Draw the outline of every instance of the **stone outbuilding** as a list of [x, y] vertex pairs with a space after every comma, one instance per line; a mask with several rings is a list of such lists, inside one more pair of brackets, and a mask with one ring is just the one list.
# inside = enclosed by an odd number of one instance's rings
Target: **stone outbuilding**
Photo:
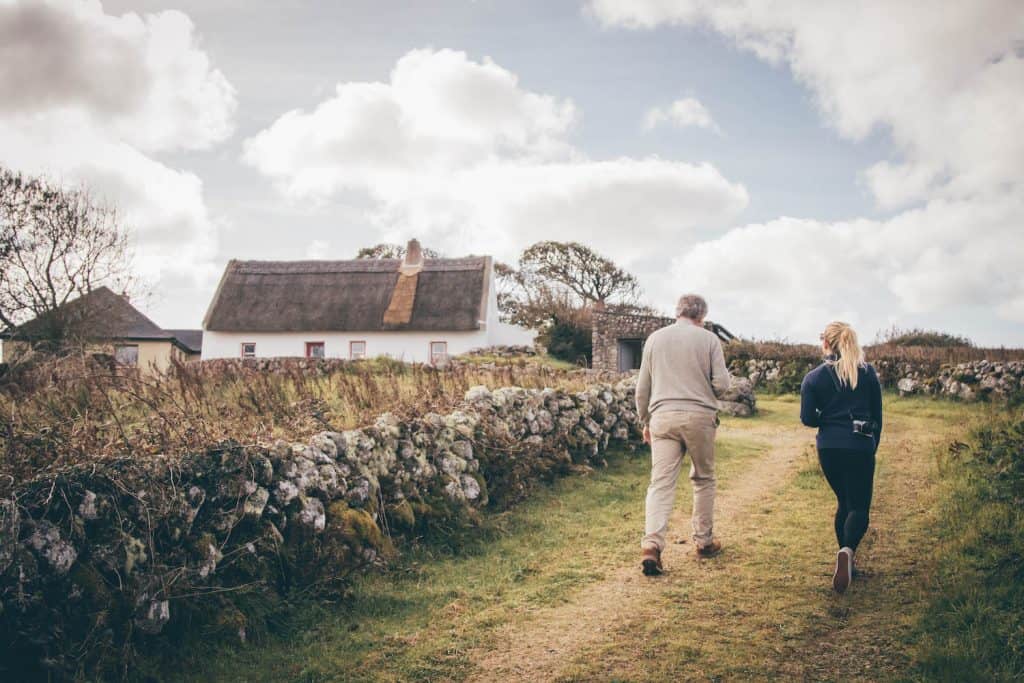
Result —
[[592, 316], [592, 369], [625, 372], [639, 369], [644, 342], [653, 332], [674, 322], [673, 318], [651, 315], [595, 310]]
[[[628, 372], [640, 368], [643, 346], [647, 338], [655, 331], [675, 322], [674, 318], [652, 315], [595, 309], [592, 315], [592, 369], [622, 372]], [[724, 343], [736, 338], [720, 325], [706, 321], [705, 327], [716, 334]]]

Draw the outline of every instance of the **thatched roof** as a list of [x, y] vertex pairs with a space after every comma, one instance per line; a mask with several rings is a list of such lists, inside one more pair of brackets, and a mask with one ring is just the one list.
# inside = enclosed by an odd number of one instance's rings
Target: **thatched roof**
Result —
[[453, 331], [477, 330], [486, 316], [487, 294], [491, 265], [490, 257], [425, 259], [416, 279], [414, 300], [408, 322], [385, 324], [384, 315], [392, 301], [402, 259], [362, 259], [338, 261], [229, 261], [204, 321], [204, 330], [250, 332], [322, 331], [382, 331], [386, 330]]
[[104, 285], [93, 290], [37, 317], [19, 326], [7, 336], [24, 339], [44, 339], [53, 338], [56, 332], [72, 335], [83, 339], [110, 340], [172, 340], [174, 336], [162, 329], [130, 304], [127, 298], [114, 292]]

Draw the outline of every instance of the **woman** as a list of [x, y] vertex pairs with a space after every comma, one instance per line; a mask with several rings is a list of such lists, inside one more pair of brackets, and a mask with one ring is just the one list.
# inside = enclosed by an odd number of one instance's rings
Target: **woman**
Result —
[[838, 501], [835, 519], [835, 530], [839, 548], [833, 580], [833, 589], [840, 593], [844, 592], [852, 580], [855, 551], [868, 527], [876, 453], [882, 429], [882, 404], [880, 383], [873, 367], [866, 363], [855, 332], [847, 323], [831, 322], [820, 337], [825, 357], [824, 362], [805, 376], [801, 388], [801, 420], [804, 425], [818, 428], [817, 449], [822, 470]]

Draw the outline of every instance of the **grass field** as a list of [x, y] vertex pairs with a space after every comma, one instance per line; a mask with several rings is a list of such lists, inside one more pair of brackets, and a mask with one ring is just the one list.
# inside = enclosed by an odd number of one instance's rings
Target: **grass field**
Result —
[[[953, 471], [945, 454], [950, 441], [965, 438], [972, 426], [994, 419], [996, 408], [887, 396], [887, 428], [879, 457], [872, 525], [857, 557], [864, 574], [844, 597], [831, 594], [833, 499], [814, 459], [813, 433], [797, 424], [795, 398], [763, 399], [761, 415], [751, 420], [726, 420], [719, 434], [716, 530], [726, 549], [717, 559], [697, 561], [688, 542], [689, 486], [683, 480], [665, 561], [668, 573], [654, 580], [640, 576], [637, 565], [648, 466], [647, 451], [614, 453], [608, 468], [559, 481], [508, 513], [489, 516], [479, 536], [424, 546], [404, 556], [390, 572], [358, 578], [345, 602], [303, 606], [282, 633], [257, 644], [198, 648], [162, 669], [178, 671], [178, 680], [328, 681], [527, 680], [599, 681], [725, 680], [779, 678], [822, 680], [964, 679], [958, 672], [998, 679], [1011, 675], [989, 668], [964, 669], [962, 661], [937, 656], [957, 634], [936, 638], [935, 629], [970, 627], [952, 617], [942, 595], [947, 589], [970, 604], [969, 590], [956, 587], [979, 577], [957, 570], [971, 549], [967, 520], [955, 516], [978, 513], [980, 503], [964, 495], [968, 479]], [[960, 656], [993, 647], [991, 633], [973, 651], [965, 644]]]

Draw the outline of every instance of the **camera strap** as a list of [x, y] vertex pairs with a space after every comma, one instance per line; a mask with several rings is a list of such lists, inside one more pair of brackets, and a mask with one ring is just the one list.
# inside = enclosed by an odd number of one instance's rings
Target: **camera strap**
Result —
[[832, 363], [826, 361], [825, 364], [826, 370], [830, 377], [832, 381], [833, 385], [836, 390], [837, 394], [842, 392], [842, 385], [838, 377], [837, 371]]

